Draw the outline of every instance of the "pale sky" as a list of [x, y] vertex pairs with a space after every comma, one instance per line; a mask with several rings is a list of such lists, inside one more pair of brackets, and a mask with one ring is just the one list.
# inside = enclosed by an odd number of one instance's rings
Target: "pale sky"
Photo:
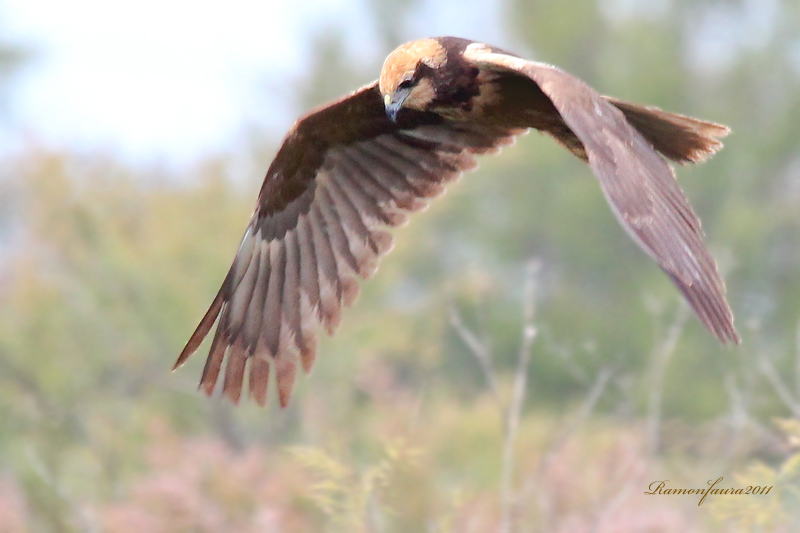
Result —
[[360, 16], [353, 2], [321, 0], [299, 2], [228, 0], [224, 2], [202, 2], [187, 0], [138, 0], [134, 1], [72, 0], [5, 0], [0, 4], [5, 32], [13, 41], [26, 43], [39, 51], [36, 59], [15, 86], [13, 105], [15, 123], [23, 126], [29, 136], [49, 144], [108, 149], [120, 152], [125, 157], [193, 158], [204, 151], [223, 148], [246, 123], [259, 122], [252, 113], [264, 113], [268, 99], [258, 92], [268, 78], [285, 76], [303, 63], [306, 54], [303, 38], [309, 31], [308, 20], [321, 25], [330, 16]]
[[[0, 139], [6, 150], [34, 143], [89, 151], [102, 149], [134, 161], [190, 162], [209, 152], [235, 151], [237, 138], [249, 124], [287, 128], [296, 117], [290, 96], [267, 89], [282, 77], [296, 75], [307, 63], [313, 31], [345, 20], [347, 25], [349, 44], [356, 56], [375, 40], [362, 5], [358, 0], [279, 0], [207, 2], [186, 0], [0, 0], [0, 30], [7, 40], [34, 48], [38, 55], [15, 84], [12, 95], [12, 125], [0, 129]], [[438, 34], [452, 34], [487, 40], [499, 33], [497, 21], [487, 20], [480, 1], [459, 2], [458, 18], [453, 17], [446, 1], [432, 2], [422, 20], [439, 21], [420, 24], [420, 30]]]

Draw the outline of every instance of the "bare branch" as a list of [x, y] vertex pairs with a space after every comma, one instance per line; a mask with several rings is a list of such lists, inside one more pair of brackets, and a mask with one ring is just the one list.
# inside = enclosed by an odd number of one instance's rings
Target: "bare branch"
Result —
[[58, 522], [64, 521], [61, 527], [74, 524], [78, 530], [93, 533], [101, 531], [95, 515], [85, 505], [81, 505], [64, 486], [47, 463], [34, 447], [29, 447], [26, 451], [33, 472], [41, 483], [51, 492], [64, 507], [65, 512], [58, 512]]
[[572, 435], [585, 421], [592, 413], [596, 404], [607, 386], [613, 373], [611, 368], [607, 367], [602, 367], [598, 373], [591, 388], [571, 422], [566, 426], [554, 443], [539, 465], [535, 474], [532, 480], [538, 480], [546, 473], [551, 463]]
[[686, 305], [680, 304], [663, 340], [653, 350], [647, 409], [647, 441], [650, 454], [656, 453], [660, 447], [660, 434], [663, 388], [663, 381], [667, 366], [674, 352], [688, 316], [688, 309]]
[[758, 368], [761, 373], [767, 380], [771, 384], [777, 395], [792, 412], [795, 417], [800, 418], [800, 405], [781, 379], [777, 371], [767, 355], [761, 354], [758, 359]]
[[505, 414], [505, 428], [501, 488], [502, 504], [501, 532], [508, 533], [512, 531], [517, 499], [513, 489], [514, 449], [527, 387], [527, 372], [531, 355], [531, 350], [537, 331], [534, 323], [535, 313], [535, 303], [537, 284], [537, 276], [542, 264], [537, 260], [530, 260], [527, 266], [523, 286], [523, 314], [522, 335], [517, 367], [515, 374], [510, 404]]
[[537, 331], [534, 322], [537, 278], [541, 265], [538, 260], [530, 260], [526, 267], [522, 295], [522, 324], [520, 348], [509, 401], [505, 402], [499, 391], [498, 380], [492, 364], [492, 354], [487, 342], [482, 342], [475, 333], [466, 326], [455, 307], [450, 308], [450, 322], [462, 340], [479, 363], [490, 391], [497, 403], [503, 425], [503, 447], [501, 481], [501, 533], [509, 533], [513, 530], [518, 498], [513, 486], [513, 475], [515, 463], [514, 446], [518, 433], [527, 386], [527, 377], [532, 347]]
[[604, 531], [607, 522], [625, 501], [632, 491], [638, 487], [636, 472], [636, 457], [629, 458], [623, 470], [627, 472], [622, 476], [626, 481], [620, 484], [620, 488], [612, 498], [602, 501], [595, 512], [596, 517], [590, 531], [591, 533]]
[[494, 371], [492, 367], [492, 358], [491, 353], [485, 343], [481, 342], [475, 334], [464, 324], [460, 315], [454, 306], [451, 306], [449, 312], [451, 324], [460, 337], [478, 361], [485, 378], [490, 391], [501, 410], [503, 405]]
[[733, 457], [737, 449], [742, 431], [747, 424], [749, 419], [745, 398], [733, 372], [726, 371], [724, 383], [726, 391], [728, 394], [730, 406], [729, 424], [731, 428], [732, 437], [725, 440], [727, 444], [727, 457]]
[[568, 348], [560, 346], [550, 346], [548, 350], [548, 356], [554, 356], [559, 359], [560, 359], [569, 375], [571, 377], [580, 383], [588, 386], [591, 381], [591, 376], [585, 367], [578, 363], [572, 350]]
[[548, 451], [539, 463], [535, 472], [526, 482], [522, 492], [533, 495], [545, 516], [549, 516], [552, 511], [551, 500], [547, 490], [537, 490], [537, 486], [549, 469], [551, 464], [561, 451], [573, 434], [585, 421], [592, 413], [596, 404], [610, 381], [613, 374], [612, 369], [604, 366], [597, 374], [592, 386], [572, 420], [562, 431], [550, 447]]

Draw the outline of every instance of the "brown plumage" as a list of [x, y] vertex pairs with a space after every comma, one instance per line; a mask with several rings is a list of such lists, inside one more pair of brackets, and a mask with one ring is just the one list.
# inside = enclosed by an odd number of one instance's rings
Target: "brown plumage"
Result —
[[219, 318], [200, 385], [210, 396], [214, 389], [227, 355], [222, 390], [234, 403], [239, 401], [248, 365], [250, 394], [262, 405], [266, 402], [270, 374], [274, 374], [281, 407], [289, 400], [298, 365], [308, 372], [316, 356], [316, 333], [320, 326], [332, 334], [340, 322], [342, 308], [351, 304], [357, 294], [359, 281], [374, 274], [381, 256], [390, 251], [392, 238], [383, 228], [404, 224], [408, 214], [424, 207], [429, 199], [442, 193], [446, 184], [475, 166], [474, 155], [493, 152], [531, 127], [548, 134], [590, 165], [617, 219], [637, 244], [655, 260], [677, 286], [704, 325], [722, 342], [740, 342], [715, 262], [703, 242], [700, 224], [664, 158], [681, 163], [701, 161], [718, 150], [727, 127], [602, 96], [578, 79], [550, 65], [525, 60], [501, 50], [458, 38], [422, 39], [399, 47], [387, 58], [379, 80], [306, 115], [293, 126], [267, 172], [253, 216], [232, 265], [216, 297], [176, 362], [176, 369], [195, 351]]

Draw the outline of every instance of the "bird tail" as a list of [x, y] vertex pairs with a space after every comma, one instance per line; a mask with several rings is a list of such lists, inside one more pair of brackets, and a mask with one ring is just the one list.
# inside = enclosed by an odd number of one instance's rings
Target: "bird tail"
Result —
[[703, 161], [721, 148], [722, 144], [718, 139], [727, 135], [731, 131], [726, 126], [664, 111], [655, 107], [645, 106], [619, 100], [609, 97], [605, 97], [609, 102], [622, 111], [629, 123], [647, 139], [657, 151], [670, 160], [680, 163]]

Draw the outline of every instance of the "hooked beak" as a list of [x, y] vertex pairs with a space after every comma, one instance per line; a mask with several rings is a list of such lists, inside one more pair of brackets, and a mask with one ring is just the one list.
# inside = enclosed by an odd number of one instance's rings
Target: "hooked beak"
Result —
[[396, 123], [398, 114], [403, 105], [404, 102], [410, 94], [410, 89], [404, 89], [399, 89], [390, 95], [387, 94], [384, 98], [385, 110], [388, 117], [391, 121]]

